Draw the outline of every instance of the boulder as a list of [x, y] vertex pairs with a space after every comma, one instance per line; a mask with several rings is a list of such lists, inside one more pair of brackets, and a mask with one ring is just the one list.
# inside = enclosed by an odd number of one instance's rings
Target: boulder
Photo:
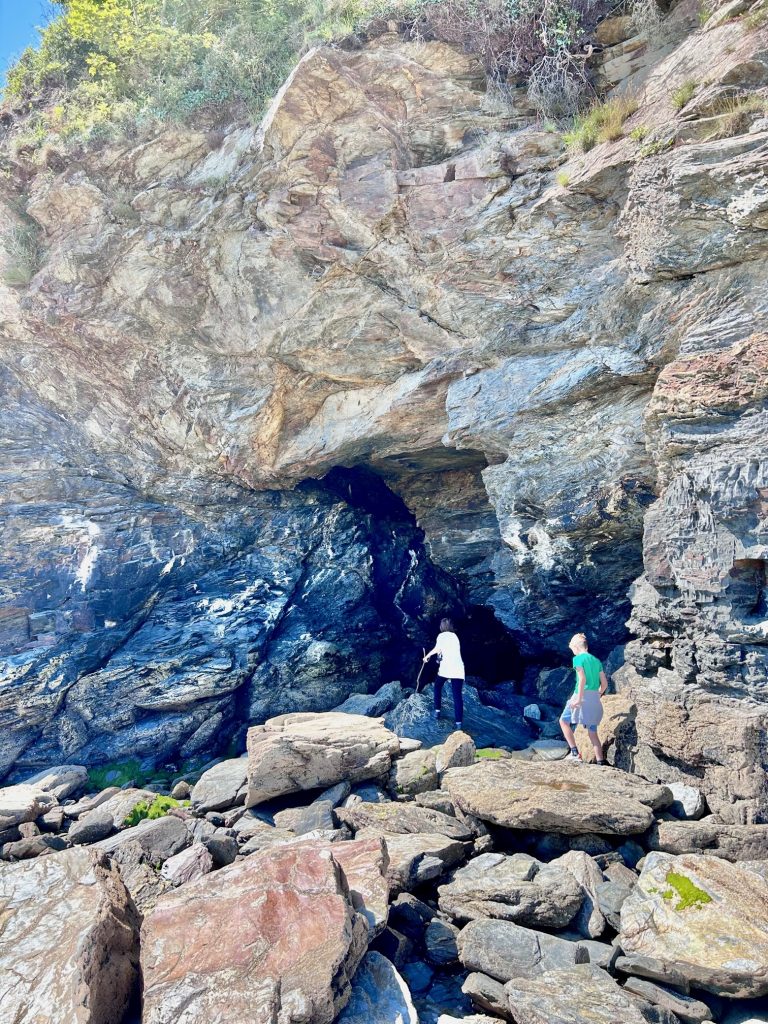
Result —
[[463, 731], [454, 731], [437, 751], [435, 767], [439, 776], [449, 768], [463, 767], [473, 764], [475, 760], [476, 748], [474, 741], [470, 735]]
[[569, 753], [570, 749], [567, 743], [561, 738], [541, 738], [531, 742], [527, 749], [531, 754], [531, 759], [537, 761], [559, 761], [564, 759]]
[[412, 941], [406, 936], [387, 924], [370, 945], [370, 949], [374, 950], [386, 957], [389, 961], [397, 967], [401, 967], [410, 962], [413, 956], [414, 948]]
[[31, 859], [64, 850], [69, 846], [68, 840], [62, 837], [51, 835], [33, 835], [35, 836], [23, 837], [16, 841], [6, 843], [2, 848], [2, 860], [15, 861]]
[[677, 818], [695, 820], [702, 818], [706, 812], [706, 801], [700, 789], [680, 782], [672, 782], [667, 785], [673, 796], [673, 801], [668, 810]]
[[480, 972], [471, 972], [466, 978], [462, 986], [462, 990], [471, 1000], [475, 1006], [489, 1011], [496, 1018], [513, 1019], [505, 998], [503, 984], [495, 979]]
[[36, 786], [25, 784], [21, 784], [0, 788], [0, 831], [8, 829], [28, 821], [33, 821], [53, 808], [57, 803], [56, 796]]
[[141, 845], [135, 841], [127, 841], [109, 855], [111, 861], [118, 869], [120, 876], [140, 914], [145, 915], [153, 910], [159, 898], [172, 888], [171, 882], [165, 880], [153, 866]]
[[6, 866], [0, 873], [0, 1003], [4, 1022], [38, 1021], [50, 1024], [111, 1024], [122, 1018], [138, 975], [139, 938], [137, 913], [115, 867], [103, 855], [83, 849], [75, 849], [39, 860]]
[[439, 784], [439, 778], [436, 767], [437, 754], [435, 749], [423, 748], [406, 754], [395, 761], [389, 774], [388, 787], [391, 794], [395, 797], [412, 796], [431, 791], [436, 790]]
[[439, 888], [439, 905], [441, 910], [456, 920], [465, 921], [481, 918], [497, 918], [535, 927], [558, 928], [566, 926], [580, 910], [584, 897], [582, 887], [567, 868], [550, 865], [540, 866], [530, 858], [497, 854], [486, 854], [472, 860], [469, 864], [455, 872], [450, 882]]
[[570, 926], [586, 938], [599, 938], [605, 929], [606, 919], [599, 905], [598, 890], [604, 879], [603, 873], [594, 859], [583, 851], [571, 850], [550, 864], [551, 869], [557, 867], [565, 870], [571, 874], [578, 884], [582, 898], [580, 907]]
[[332, 785], [344, 780], [354, 782], [386, 776], [391, 768], [392, 760], [399, 752], [398, 737], [383, 726], [381, 719], [331, 712], [322, 714], [298, 713], [281, 716], [248, 730], [248, 787], [246, 805], [250, 808], [276, 796]]
[[114, 796], [121, 792], [120, 787], [112, 786], [93, 794], [82, 797], [74, 803], [64, 805], [62, 809], [66, 817], [73, 818], [77, 818], [86, 813], [105, 803]]
[[352, 979], [369, 943], [367, 922], [352, 906], [345, 877], [326, 844], [297, 843], [246, 858], [163, 896], [142, 927], [141, 957], [144, 988], [143, 1024], [180, 1024], [188, 1020], [203, 1019], [209, 1024], [242, 1024], [251, 1020], [311, 1021], [315, 1024], [330, 1024], [349, 999]]
[[337, 1019], [337, 1024], [371, 1024], [372, 1020], [379, 1024], [418, 1024], [419, 1019], [407, 985], [393, 964], [380, 953], [371, 950], [365, 956], [352, 981], [352, 989], [349, 1001]]
[[625, 953], [657, 957], [677, 970], [693, 985], [719, 995], [747, 998], [768, 994], [768, 879], [744, 864], [734, 864], [718, 857], [690, 854], [675, 857], [666, 853], [652, 852], [646, 857], [638, 883], [623, 905], [621, 913], [621, 946]]
[[421, 942], [427, 925], [435, 916], [434, 909], [410, 893], [404, 892], [397, 896], [390, 907], [389, 918], [391, 925], [417, 943]]
[[98, 842], [95, 847], [111, 854], [125, 843], [137, 842], [144, 851], [149, 862], [155, 865], [159, 865], [191, 844], [193, 838], [182, 820], [172, 815], [168, 815], [158, 819], [145, 819], [135, 826], [124, 830], [115, 835]]
[[477, 919], [466, 925], [460, 933], [457, 942], [460, 961], [469, 971], [478, 971], [504, 983], [513, 978], [534, 976], [551, 970], [556, 971], [576, 964], [589, 962], [588, 950], [579, 944], [501, 920]]
[[456, 817], [456, 808], [448, 795], [441, 790], [418, 793], [414, 798], [414, 802], [419, 806], [430, 808], [439, 811], [444, 814]]
[[214, 867], [223, 867], [235, 860], [238, 853], [238, 846], [236, 838], [225, 833], [221, 830], [214, 830], [213, 834], [203, 836], [200, 840], [212, 857]]
[[690, 987], [687, 978], [676, 967], [650, 955], [630, 954], [632, 955], [621, 955], [616, 958], [615, 965], [616, 970], [624, 974], [650, 979], [672, 986], [681, 991], [687, 993]]
[[439, 966], [445, 966], [455, 963], [458, 959], [457, 939], [459, 932], [458, 928], [445, 921], [438, 919], [433, 919], [427, 926], [424, 935], [424, 944], [428, 960], [433, 964]]
[[186, 780], [179, 780], [173, 787], [171, 791], [171, 798], [178, 800], [185, 800], [190, 799], [192, 790], [192, 788]]
[[630, 885], [622, 882], [607, 880], [598, 885], [596, 889], [597, 904], [601, 912], [612, 928], [617, 931], [620, 929], [620, 915], [623, 904], [632, 891], [634, 884]]
[[[464, 701], [463, 727], [472, 737], [478, 747], [500, 747], [521, 748], [527, 746], [536, 731], [519, 714], [512, 715], [501, 709], [483, 704], [476, 688], [470, 684], [466, 684], [463, 691]], [[453, 710], [450, 689], [447, 685], [443, 692], [443, 716], [439, 721], [434, 718], [431, 694], [413, 694], [399, 704], [385, 716], [385, 724], [401, 737], [420, 740], [426, 748], [443, 744], [453, 732]]]
[[751, 860], [768, 860], [768, 824], [750, 825], [727, 825], [711, 816], [697, 821], [656, 821], [648, 837], [649, 849], [675, 854], [694, 853], [702, 852], [732, 861]]
[[[619, 750], [629, 743], [634, 734], [634, 725], [637, 709], [632, 699], [623, 693], [605, 695], [602, 699], [603, 717], [598, 727], [598, 735], [602, 744], [605, 758], [610, 764], [614, 764]], [[595, 755], [586, 729], [579, 728], [576, 733], [577, 744], [584, 762], [594, 762]]]
[[589, 962], [594, 964], [606, 970], [612, 969], [620, 952], [619, 947], [615, 944], [590, 939], [586, 939], [579, 937], [577, 941], [586, 949], [589, 955]]
[[424, 833], [439, 833], [453, 839], [468, 841], [473, 838], [473, 831], [455, 817], [412, 803], [393, 802], [381, 804], [360, 802], [351, 807], [338, 809], [336, 813], [340, 821], [346, 824], [356, 832], [369, 827], [389, 834]]
[[437, 833], [390, 834], [372, 829], [363, 829], [357, 833], [356, 839], [378, 838], [385, 841], [389, 858], [388, 877], [392, 890], [396, 893], [409, 890], [425, 882], [439, 877], [448, 869], [461, 862], [467, 855], [469, 845]]
[[259, 831], [249, 828], [248, 838], [242, 844], [239, 851], [241, 855], [248, 856], [278, 846], [296, 841], [296, 834], [288, 830], [279, 829], [262, 822]]
[[242, 804], [245, 798], [248, 763], [245, 757], [221, 761], [203, 773], [191, 791], [191, 804], [197, 810], [203, 812], [220, 810]]
[[506, 827], [576, 835], [586, 833], [619, 834], [643, 832], [652, 824], [654, 810], [667, 806], [672, 798], [668, 789], [606, 767], [598, 768], [567, 762], [544, 764], [510, 759], [480, 761], [470, 767], [450, 770], [444, 776], [441, 784], [459, 808], [493, 824]]
[[34, 786], [54, 795], [58, 801], [71, 796], [84, 786], [88, 780], [88, 772], [86, 766], [76, 765], [60, 765], [40, 772], [24, 780], [24, 784]]
[[352, 694], [341, 704], [333, 710], [337, 712], [354, 715], [362, 715], [375, 718], [383, 715], [397, 705], [403, 698], [403, 691], [400, 682], [390, 682], [372, 694]]
[[168, 858], [162, 865], [160, 872], [162, 878], [175, 886], [181, 885], [198, 879], [209, 873], [213, 868], [213, 858], [207, 849], [202, 843], [196, 842], [186, 849]]
[[[379, 838], [370, 838], [328, 845], [334, 860], [341, 868], [346, 879], [353, 908], [364, 917], [368, 925], [370, 938], [374, 937], [386, 926], [388, 917], [390, 886], [388, 877], [389, 857], [386, 844]], [[323, 848], [320, 844], [312, 844], [312, 850]]]
[[672, 1013], [684, 1024], [702, 1024], [712, 1018], [712, 1012], [708, 1006], [700, 1000], [640, 978], [630, 977], [625, 982], [624, 989], [652, 1004], [660, 1007]]
[[323, 791], [313, 802], [313, 804], [322, 803], [330, 803], [333, 808], [341, 805], [351, 792], [351, 786], [348, 781], [344, 780]]
[[125, 790], [119, 790], [106, 800], [79, 814], [80, 821], [99, 819], [108, 814], [112, 819], [114, 829], [120, 829], [124, 827], [125, 820], [139, 803], [151, 804], [158, 795], [151, 791], [132, 787]]
[[316, 801], [306, 807], [290, 808], [276, 813], [274, 817], [275, 827], [291, 831], [297, 835], [301, 835], [318, 830], [331, 830], [336, 828], [333, 805], [330, 801]]
[[68, 841], [74, 845], [92, 844], [108, 837], [113, 831], [113, 816], [108, 812], [99, 814], [97, 809], [93, 813], [74, 821], [67, 834]]
[[578, 964], [558, 969], [545, 971], [532, 977], [518, 977], [504, 985], [504, 996], [512, 1018], [517, 1024], [629, 1024], [647, 1024], [647, 1019], [636, 1001], [630, 996], [603, 970], [592, 964]]

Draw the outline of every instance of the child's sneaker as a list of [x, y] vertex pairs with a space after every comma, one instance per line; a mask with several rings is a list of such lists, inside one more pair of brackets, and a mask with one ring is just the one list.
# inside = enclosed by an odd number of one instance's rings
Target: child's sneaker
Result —
[[573, 761], [580, 763], [584, 763], [583, 762], [582, 756], [577, 748], [573, 747], [570, 750], [569, 758]]

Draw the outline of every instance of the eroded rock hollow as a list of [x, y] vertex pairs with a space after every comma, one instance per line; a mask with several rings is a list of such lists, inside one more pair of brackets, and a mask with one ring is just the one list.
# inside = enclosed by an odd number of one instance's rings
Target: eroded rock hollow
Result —
[[[1, 287], [3, 588], [0, 628], [0, 777], [56, 762], [102, 762], [131, 754], [159, 759], [205, 753], [242, 726], [289, 710], [328, 710], [352, 693], [410, 677], [444, 607], [468, 614], [498, 656], [477, 668], [500, 679], [518, 676], [524, 661], [558, 665], [571, 632], [585, 628], [602, 657], [630, 639], [616, 682], [636, 706], [621, 746], [625, 764], [655, 783], [696, 780], [716, 814], [735, 824], [766, 819], [766, 656], [768, 259], [768, 124], [756, 114], [737, 134], [717, 137], [723, 100], [768, 86], [766, 31], [717, 17], [700, 31], [695, 3], [674, 6], [662, 50], [619, 37], [595, 60], [603, 89], [631, 91], [639, 103], [621, 138], [574, 157], [535, 117], [523, 90], [495, 106], [475, 58], [441, 42], [413, 42], [388, 29], [356, 49], [320, 48], [302, 59], [258, 129], [235, 123], [210, 130], [168, 129], [140, 142], [98, 146], [63, 164], [52, 151], [45, 169], [20, 154], [6, 158], [5, 198], [21, 195], [45, 242], [44, 264], [26, 289]], [[682, 111], [673, 111], [669, 90], [691, 77], [703, 83]], [[640, 153], [632, 126], [662, 134]]]

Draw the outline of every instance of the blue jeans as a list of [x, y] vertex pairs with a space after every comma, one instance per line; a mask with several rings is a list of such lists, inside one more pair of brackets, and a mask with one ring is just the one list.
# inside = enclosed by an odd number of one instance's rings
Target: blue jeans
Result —
[[463, 722], [463, 686], [464, 680], [453, 678], [448, 680], [444, 677], [438, 675], [434, 683], [434, 706], [436, 711], [441, 710], [442, 693], [444, 682], [449, 681], [451, 685], [453, 699], [455, 722]]

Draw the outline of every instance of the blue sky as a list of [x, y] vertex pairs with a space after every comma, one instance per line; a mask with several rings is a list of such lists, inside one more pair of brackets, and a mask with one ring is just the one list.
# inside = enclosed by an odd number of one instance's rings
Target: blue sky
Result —
[[45, 25], [50, 18], [50, 4], [45, 0], [0, 0], [0, 81], [4, 80], [5, 73], [9, 65], [27, 46], [36, 42], [38, 37], [35, 27]]

